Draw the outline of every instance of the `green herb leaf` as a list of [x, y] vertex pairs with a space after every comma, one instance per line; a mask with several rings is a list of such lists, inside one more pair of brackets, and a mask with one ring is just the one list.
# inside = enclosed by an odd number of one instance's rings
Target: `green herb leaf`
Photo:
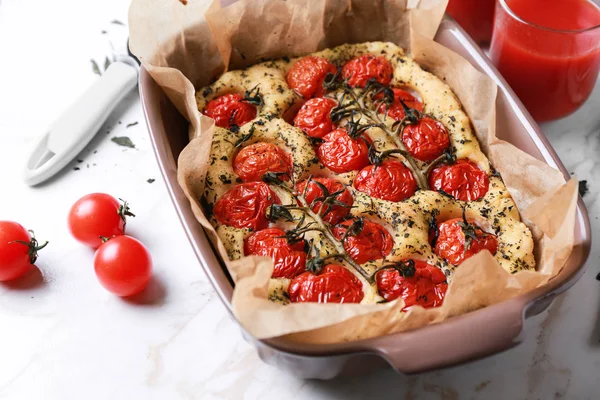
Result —
[[132, 148], [136, 148], [134, 144], [129, 137], [125, 136], [120, 136], [122, 137], [115, 137], [111, 138], [111, 141], [121, 146]]
[[93, 73], [99, 76], [103, 75], [102, 74], [99, 67], [97, 62], [93, 59], [90, 60], [90, 61], [92, 65], [92, 69]]
[[130, 123], [126, 125], [126, 128], [130, 128], [130, 127], [138, 125], [138, 122], [136, 121], [131, 123]]
[[111, 60], [107, 57], [105, 57], [104, 67], [104, 71], [106, 71], [110, 65], [111, 64]]

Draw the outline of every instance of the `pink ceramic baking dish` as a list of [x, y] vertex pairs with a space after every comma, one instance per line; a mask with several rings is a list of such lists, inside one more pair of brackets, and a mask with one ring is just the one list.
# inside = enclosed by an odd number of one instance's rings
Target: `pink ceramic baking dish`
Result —
[[[589, 220], [583, 201], [579, 198], [575, 231], [576, 245], [562, 272], [545, 286], [524, 295], [421, 329], [358, 341], [331, 345], [312, 345], [300, 344], [281, 339], [257, 340], [242, 329], [243, 336], [255, 346], [262, 360], [285, 369], [298, 376], [308, 378], [330, 379], [341, 374], [360, 374], [388, 364], [400, 372], [414, 373], [464, 362], [499, 352], [519, 344], [524, 320], [545, 310], [557, 295], [572, 286], [582, 274], [591, 244]], [[155, 153], [171, 197], [198, 260], [227, 309], [231, 313], [232, 282], [201, 227], [194, 217], [188, 201], [177, 183], [176, 172], [176, 159], [188, 141], [187, 121], [179, 114], [147, 72], [142, 68], [139, 84], [142, 103]], [[477, 68], [492, 77], [499, 86], [497, 129], [499, 137], [512, 143], [524, 151], [558, 169], [568, 178], [568, 173], [551, 146], [510, 88], [482, 52], [451, 18], [446, 17], [441, 24], [435, 40], [466, 58]]]

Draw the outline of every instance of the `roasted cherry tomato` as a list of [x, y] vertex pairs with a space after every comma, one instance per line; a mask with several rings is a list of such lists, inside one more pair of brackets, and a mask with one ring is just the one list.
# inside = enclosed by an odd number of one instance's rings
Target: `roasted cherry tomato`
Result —
[[353, 139], [348, 135], [345, 129], [336, 129], [323, 137], [324, 142], [317, 147], [317, 155], [321, 163], [327, 167], [332, 171], [338, 173], [342, 173], [361, 169], [369, 164], [368, 151], [368, 145], [365, 139], [361, 138]]
[[255, 106], [244, 101], [243, 102], [244, 96], [237, 94], [226, 94], [210, 101], [206, 106], [203, 113], [209, 117], [214, 119], [217, 126], [228, 129], [234, 126], [241, 126], [255, 118], [257, 113]]
[[274, 269], [272, 274], [272, 278], [292, 278], [305, 271], [307, 254], [304, 250], [305, 240], [290, 245], [285, 237], [285, 231], [278, 228], [267, 228], [254, 233], [246, 239], [244, 247], [245, 255], [256, 255], [270, 257], [274, 263]]
[[225, 193], [214, 205], [214, 210], [215, 218], [222, 224], [238, 228], [248, 228], [254, 230], [266, 228], [269, 222], [266, 215], [266, 209], [274, 203], [280, 204], [279, 198], [269, 187], [265, 182], [250, 182], [237, 185]]
[[442, 304], [448, 285], [446, 281], [446, 277], [442, 270], [435, 266], [431, 265], [424, 261], [416, 260], [405, 260], [404, 262], [408, 265], [414, 266], [414, 273], [409, 276], [405, 276], [405, 268], [401, 273], [398, 269], [392, 268], [386, 268], [379, 271], [376, 275], [376, 282], [379, 293], [386, 301], [391, 301], [401, 297], [405, 300], [404, 312], [414, 305], [418, 305], [427, 308], [437, 307]]
[[36, 239], [22, 226], [16, 222], [8, 221], [0, 221], [0, 281], [7, 281], [19, 278], [25, 274], [37, 260], [37, 252], [46, 246], [47, 242], [41, 245], [39, 245]]
[[362, 169], [354, 181], [354, 187], [358, 190], [367, 194], [372, 197], [395, 202], [401, 201], [413, 195], [417, 189], [417, 185], [412, 173], [402, 162], [391, 160], [386, 160], [380, 166], [370, 165]]
[[68, 217], [68, 227], [73, 237], [78, 241], [90, 247], [96, 248], [102, 244], [102, 237], [110, 237], [124, 235], [126, 216], [135, 216], [129, 209], [127, 202], [120, 204], [118, 200], [108, 194], [100, 193], [93, 193], [84, 196], [77, 201], [70, 209]]
[[[386, 109], [389, 117], [397, 121], [402, 120], [405, 116], [405, 112], [400, 100], [402, 100], [407, 107], [418, 110], [420, 113], [423, 109], [423, 103], [418, 99], [414, 96], [408, 92], [401, 89], [393, 88], [394, 95], [394, 99], [393, 103], [388, 106], [384, 104], [380, 105], [378, 111], [380, 113], [385, 113]], [[381, 93], [376, 99], [382, 97]]]
[[317, 275], [310, 272], [306, 272], [292, 279], [288, 288], [288, 294], [291, 302], [308, 302], [331, 303], [358, 303], [362, 300], [364, 296], [362, 284], [354, 274], [344, 267], [339, 265], [331, 264], [324, 267], [322, 271]]
[[342, 69], [342, 77], [348, 81], [348, 85], [352, 87], [359, 87], [364, 88], [367, 83], [370, 79], [374, 79], [378, 82], [384, 85], [388, 85], [391, 81], [393, 70], [392, 66], [388, 60], [381, 56], [363, 55], [353, 59], [346, 63]]
[[333, 228], [332, 232], [338, 240], [343, 240], [344, 247], [353, 260], [360, 264], [375, 260], [381, 259], [390, 254], [393, 246], [393, 238], [384, 226], [368, 220], [364, 220], [364, 225], [361, 231], [356, 235], [348, 235], [344, 238], [348, 227], [352, 225], [354, 221], [350, 220], [346, 220]]
[[321, 138], [333, 130], [334, 125], [330, 118], [330, 111], [337, 105], [337, 101], [327, 98], [314, 98], [305, 102], [298, 112], [294, 120], [294, 125], [300, 129], [309, 136], [319, 138]]
[[448, 132], [443, 124], [429, 117], [421, 117], [417, 123], [408, 125], [403, 129], [402, 136], [402, 140], [408, 151], [412, 156], [422, 161], [431, 161], [438, 157], [448, 148], [450, 144]]
[[489, 186], [489, 179], [486, 173], [475, 164], [468, 160], [458, 160], [454, 165], [442, 165], [436, 168], [430, 173], [429, 180], [430, 187], [435, 190], [439, 191], [441, 190], [451, 195], [455, 198], [464, 201], [472, 201], [481, 199], [487, 193]]
[[[337, 223], [341, 220], [348, 214], [353, 203], [353, 198], [349, 190], [341, 183], [333, 179], [325, 178], [312, 178], [310, 183], [305, 193], [306, 179], [297, 184], [297, 191], [305, 194], [306, 201], [310, 205], [316, 199], [324, 196], [323, 190], [315, 181], [323, 185], [331, 195], [343, 189], [343, 192], [336, 196], [335, 200], [344, 203], [347, 207], [339, 205], [324, 206], [321, 212], [321, 216], [324, 221], [333, 225]], [[317, 214], [321, 208], [322, 201], [316, 201], [311, 209]]]
[[259, 142], [242, 148], [236, 155], [233, 162], [233, 167], [234, 171], [244, 182], [255, 181], [260, 181], [266, 172], [285, 173], [288, 175], [280, 175], [281, 179], [287, 180], [292, 172], [292, 161], [288, 153], [279, 147], [271, 143], [263, 142]]
[[335, 66], [326, 59], [321, 57], [313, 56], [307, 56], [295, 62], [288, 72], [287, 77], [288, 86], [307, 99], [313, 97], [318, 97], [323, 95], [326, 91], [323, 86], [323, 82], [328, 73], [335, 74], [337, 70]]
[[468, 258], [476, 254], [482, 250], [487, 249], [493, 255], [497, 252], [498, 246], [498, 241], [495, 235], [485, 232], [471, 221], [466, 224], [462, 218], [455, 218], [443, 222], [438, 225], [438, 236], [435, 244], [434, 251], [437, 255], [445, 259], [450, 263], [454, 265], [458, 265]]
[[96, 252], [94, 259], [94, 269], [98, 279], [104, 288], [115, 295], [123, 297], [133, 295], [142, 291], [150, 280], [152, 273], [152, 259], [147, 249], [141, 242], [136, 239], [126, 235], [122, 235], [110, 239], [101, 245]]

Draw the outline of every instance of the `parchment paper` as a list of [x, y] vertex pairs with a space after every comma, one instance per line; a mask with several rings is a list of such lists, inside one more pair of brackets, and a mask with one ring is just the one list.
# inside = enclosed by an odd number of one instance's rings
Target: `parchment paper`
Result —
[[[205, 1], [191, 0], [186, 5], [174, 0], [133, 0], [129, 15], [131, 49], [181, 112], [190, 122], [190, 142], [178, 159], [178, 178], [197, 218], [216, 244], [236, 284], [232, 301], [235, 314], [247, 331], [260, 339], [286, 335], [293, 340], [316, 343], [329, 343], [366, 338], [420, 327], [499, 302], [545, 284], [560, 271], [573, 248], [577, 184], [573, 179], [566, 183], [561, 173], [495, 136], [496, 100], [497, 88], [490, 78], [480, 73], [461, 57], [432, 40], [445, 10], [447, 0], [328, 0], [320, 1], [290, 0], [245, 0], [223, 8], [218, 1], [210, 5]], [[394, 42], [409, 51], [422, 66], [446, 81], [458, 96], [472, 121], [484, 151], [503, 178], [535, 240], [537, 272], [527, 271], [509, 275], [486, 250], [467, 260], [456, 269], [442, 307], [431, 309], [415, 307], [402, 314], [403, 300], [377, 305], [300, 303], [284, 306], [267, 300], [267, 289], [273, 263], [265, 257], [249, 257], [229, 262], [223, 246], [203, 213], [198, 200], [203, 189], [212, 136], [213, 121], [197, 112], [193, 89], [206, 85], [225, 70], [245, 67], [262, 59], [298, 56], [344, 43], [357, 43], [377, 40]]]

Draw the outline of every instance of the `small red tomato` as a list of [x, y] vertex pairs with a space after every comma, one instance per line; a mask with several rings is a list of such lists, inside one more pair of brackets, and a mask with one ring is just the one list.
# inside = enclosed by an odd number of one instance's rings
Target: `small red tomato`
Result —
[[335, 66], [326, 59], [321, 57], [313, 56], [307, 56], [295, 62], [288, 72], [287, 77], [287, 81], [290, 88], [294, 90], [306, 99], [313, 97], [318, 97], [324, 95], [326, 90], [323, 86], [323, 82], [328, 73], [335, 74], [337, 70]]
[[362, 300], [364, 296], [362, 284], [358, 278], [351, 272], [344, 267], [339, 265], [331, 264], [324, 267], [322, 271], [317, 275], [310, 272], [306, 272], [292, 279], [288, 288], [288, 294], [291, 302], [344, 303], [358, 303]]
[[454, 165], [442, 165], [434, 169], [429, 176], [429, 183], [431, 188], [438, 191], [442, 190], [457, 199], [464, 201], [472, 201], [481, 199], [487, 193], [489, 186], [489, 179], [486, 173], [480, 169], [477, 165], [468, 160], [458, 160]]
[[388, 160], [378, 166], [370, 165], [362, 169], [354, 181], [354, 187], [358, 190], [367, 194], [372, 197], [394, 202], [398, 202], [414, 195], [417, 185], [411, 171], [401, 162], [392, 160]]
[[79, 242], [91, 247], [96, 248], [102, 244], [102, 237], [110, 237], [123, 235], [125, 230], [126, 216], [135, 216], [129, 209], [127, 202], [120, 204], [118, 200], [108, 194], [100, 193], [94, 193], [83, 196], [70, 209], [68, 217], [68, 227], [73, 237]]
[[[353, 260], [360, 264], [375, 260], [382, 259], [391, 253], [393, 246], [393, 241], [392, 237], [385, 227], [377, 223], [366, 220], [362, 229], [356, 236], [348, 235], [343, 241], [343, 246]], [[332, 232], [338, 240], [342, 240], [349, 226], [353, 224], [353, 220], [346, 220], [333, 228]]]
[[[438, 226], [439, 233], [435, 244], [434, 251], [437, 255], [445, 259], [450, 263], [454, 265], [458, 265], [468, 258], [476, 254], [482, 250], [487, 249], [493, 255], [497, 252], [498, 246], [498, 241], [495, 235], [485, 232], [471, 221], [466, 224], [460, 217], [442, 222]], [[464, 234], [467, 230], [467, 236]], [[468, 235], [469, 239], [465, 239]]]
[[[333, 225], [337, 223], [341, 220], [348, 214], [353, 203], [353, 198], [349, 190], [341, 183], [333, 179], [325, 178], [312, 178], [310, 183], [305, 193], [306, 181], [302, 181], [297, 184], [297, 191], [305, 194], [306, 202], [310, 205], [318, 198], [324, 196], [323, 190], [315, 181], [325, 186], [330, 195], [339, 191], [344, 190], [334, 199], [347, 205], [347, 207], [339, 205], [324, 206], [321, 212], [321, 216], [324, 221]], [[321, 208], [323, 201], [316, 201], [313, 205], [312, 210], [317, 214]]]
[[266, 172], [285, 173], [289, 175], [281, 175], [281, 180], [287, 180], [292, 172], [292, 161], [288, 153], [279, 147], [271, 143], [263, 142], [259, 142], [242, 148], [236, 155], [233, 162], [233, 167], [234, 171], [244, 182], [255, 181], [260, 181]]
[[298, 112], [294, 120], [294, 125], [300, 129], [309, 136], [319, 138], [321, 138], [333, 130], [334, 125], [330, 118], [330, 111], [337, 105], [337, 101], [327, 98], [314, 98], [305, 102]]
[[321, 163], [327, 167], [332, 171], [338, 173], [342, 173], [361, 169], [369, 164], [367, 142], [362, 138], [352, 139], [347, 133], [345, 129], [336, 129], [323, 137], [324, 142], [317, 147], [317, 155]]
[[[410, 93], [400, 89], [395, 88], [391, 90], [393, 90], [394, 94], [394, 99], [393, 103], [389, 105], [389, 109], [385, 104], [380, 105], [378, 111], [380, 113], [385, 113], [387, 109], [388, 114], [387, 115], [397, 121], [402, 120], [405, 116], [405, 112], [400, 100], [402, 100], [407, 107], [418, 110], [420, 113], [423, 109], [423, 103]], [[383, 96], [381, 94], [377, 97], [381, 98]]]
[[247, 102], [243, 101], [244, 97], [240, 94], [226, 94], [210, 101], [206, 106], [203, 113], [209, 117], [214, 119], [217, 126], [228, 129], [234, 126], [241, 126], [255, 118], [257, 113], [255, 106]]
[[280, 204], [279, 198], [269, 187], [265, 182], [250, 182], [237, 185], [228, 191], [215, 203], [213, 211], [218, 222], [222, 224], [234, 227], [239, 229], [246, 228], [257, 230], [266, 228], [269, 222], [266, 215], [266, 209], [271, 205], [275, 203]]
[[384, 85], [388, 85], [391, 81], [393, 70], [392, 66], [388, 60], [381, 56], [363, 55], [353, 59], [346, 63], [342, 69], [342, 77], [348, 81], [348, 85], [352, 87], [359, 87], [364, 88], [367, 83], [370, 79], [374, 79], [378, 82]]
[[7, 281], [19, 278], [25, 274], [37, 260], [37, 252], [46, 246], [48, 242], [39, 246], [36, 239], [22, 226], [16, 222], [8, 221], [0, 221], [0, 281]]
[[150, 255], [145, 246], [138, 240], [129, 236], [123, 235], [110, 239], [101, 245], [96, 252], [94, 259], [94, 268], [98, 279], [104, 288], [115, 295], [122, 297], [130, 296], [141, 292], [146, 286], [149, 281], [152, 274], [152, 260]]
[[429, 117], [421, 117], [417, 123], [405, 126], [402, 133], [402, 140], [408, 151], [412, 156], [422, 161], [431, 161], [438, 157], [448, 148], [450, 144], [448, 132], [444, 125], [437, 121]]
[[267, 228], [254, 233], [246, 239], [244, 249], [245, 255], [255, 255], [271, 257], [274, 263], [274, 268], [272, 278], [292, 278], [305, 271], [307, 254], [304, 250], [305, 240], [290, 245], [285, 237], [285, 231], [277, 228]]
[[378, 272], [376, 276], [376, 282], [379, 293], [386, 301], [391, 301], [401, 297], [405, 300], [404, 312], [414, 305], [419, 305], [425, 308], [430, 308], [439, 306], [442, 304], [448, 285], [446, 281], [446, 277], [442, 270], [435, 266], [431, 265], [424, 261], [416, 260], [404, 260], [405, 263], [414, 265], [414, 274], [411, 276], [405, 276], [396, 269], [392, 268], [385, 268]]

